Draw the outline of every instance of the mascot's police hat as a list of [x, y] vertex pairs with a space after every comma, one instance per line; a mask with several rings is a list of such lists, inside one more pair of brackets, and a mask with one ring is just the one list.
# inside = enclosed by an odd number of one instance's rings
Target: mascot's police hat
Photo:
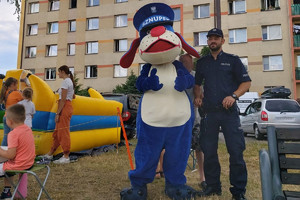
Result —
[[178, 36], [181, 41], [183, 49], [189, 54], [195, 57], [199, 58], [200, 56], [198, 52], [192, 47], [188, 45], [181, 35], [173, 30], [174, 12], [171, 7], [166, 4], [162, 3], [151, 3], [144, 6], [138, 10], [133, 19], [133, 23], [135, 27], [139, 33], [140, 37], [135, 39], [132, 43], [129, 50], [123, 55], [120, 61], [120, 65], [124, 68], [129, 68], [132, 63], [134, 59], [137, 50], [140, 44], [140, 42], [148, 33], [146, 31], [157, 26], [164, 26], [168, 30], [174, 32]]
[[138, 10], [133, 19], [133, 22], [135, 27], [139, 32], [144, 29], [150, 27], [156, 26], [161, 24], [162, 25], [173, 25], [174, 15], [172, 8], [167, 5], [163, 3], [151, 3], [144, 6]]

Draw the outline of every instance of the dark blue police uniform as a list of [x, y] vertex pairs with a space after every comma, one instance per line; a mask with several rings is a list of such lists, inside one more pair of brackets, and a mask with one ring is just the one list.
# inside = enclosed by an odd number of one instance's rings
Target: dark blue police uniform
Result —
[[244, 194], [247, 181], [247, 171], [245, 162], [243, 158], [243, 152], [245, 149], [245, 142], [242, 129], [240, 129], [240, 121], [236, 102], [231, 108], [226, 110], [222, 105], [222, 102], [225, 97], [230, 96], [236, 91], [241, 83], [251, 81], [251, 80], [243, 64], [237, 56], [221, 51], [215, 60], [212, 55], [205, 56], [198, 60], [195, 78], [196, 84], [200, 85], [204, 82], [204, 91], [203, 108], [206, 113], [205, 124], [205, 131], [202, 136], [201, 140], [201, 144], [204, 154], [204, 169], [206, 181], [209, 187], [221, 190], [220, 173], [220, 167], [217, 150], [218, 148], [218, 143], [219, 127], [221, 126], [224, 136], [228, 152], [230, 155], [230, 182], [232, 186], [230, 190], [233, 195]]

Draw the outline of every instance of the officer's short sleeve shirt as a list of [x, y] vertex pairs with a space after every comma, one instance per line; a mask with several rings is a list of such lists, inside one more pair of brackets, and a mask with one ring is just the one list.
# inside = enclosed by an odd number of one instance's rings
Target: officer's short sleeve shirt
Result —
[[217, 57], [216, 61], [212, 55], [208, 55], [198, 60], [197, 65], [195, 79], [195, 84], [200, 85], [204, 84], [204, 104], [212, 106], [216, 106], [222, 104], [223, 99], [227, 96], [231, 96], [237, 89], [242, 82], [247, 82], [251, 80], [244, 66], [238, 56], [226, 53], [222, 51]]

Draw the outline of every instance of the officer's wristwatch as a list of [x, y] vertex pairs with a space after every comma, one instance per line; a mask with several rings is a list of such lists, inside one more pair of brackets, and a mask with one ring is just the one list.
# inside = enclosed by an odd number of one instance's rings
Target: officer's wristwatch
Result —
[[237, 95], [233, 93], [232, 96], [235, 100], [239, 100], [238, 96]]

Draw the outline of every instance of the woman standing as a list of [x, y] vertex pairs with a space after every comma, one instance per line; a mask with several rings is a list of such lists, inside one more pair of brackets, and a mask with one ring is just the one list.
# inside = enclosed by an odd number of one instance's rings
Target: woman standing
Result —
[[72, 104], [71, 102], [74, 97], [74, 82], [72, 73], [70, 71], [68, 66], [64, 65], [58, 69], [58, 73], [59, 77], [63, 79], [63, 81], [59, 90], [59, 94], [58, 107], [55, 118], [56, 125], [55, 130], [53, 134], [53, 143], [50, 151], [42, 157], [49, 159], [53, 159], [53, 154], [60, 145], [63, 150], [63, 156], [59, 159], [52, 163], [61, 164], [70, 163], [70, 157], [69, 159], [71, 141], [70, 140], [70, 121], [72, 116], [73, 110]]
[[[23, 100], [22, 94], [17, 90], [18, 84], [18, 80], [12, 77], [10, 77], [6, 79], [6, 80], [3, 84], [0, 95], [0, 104], [4, 104], [6, 108], [6, 109], [22, 100]], [[3, 121], [4, 134], [3, 139], [1, 145], [2, 146], [7, 146], [7, 137], [8, 133], [12, 130], [7, 126], [6, 121], [6, 117], [4, 114]]]

